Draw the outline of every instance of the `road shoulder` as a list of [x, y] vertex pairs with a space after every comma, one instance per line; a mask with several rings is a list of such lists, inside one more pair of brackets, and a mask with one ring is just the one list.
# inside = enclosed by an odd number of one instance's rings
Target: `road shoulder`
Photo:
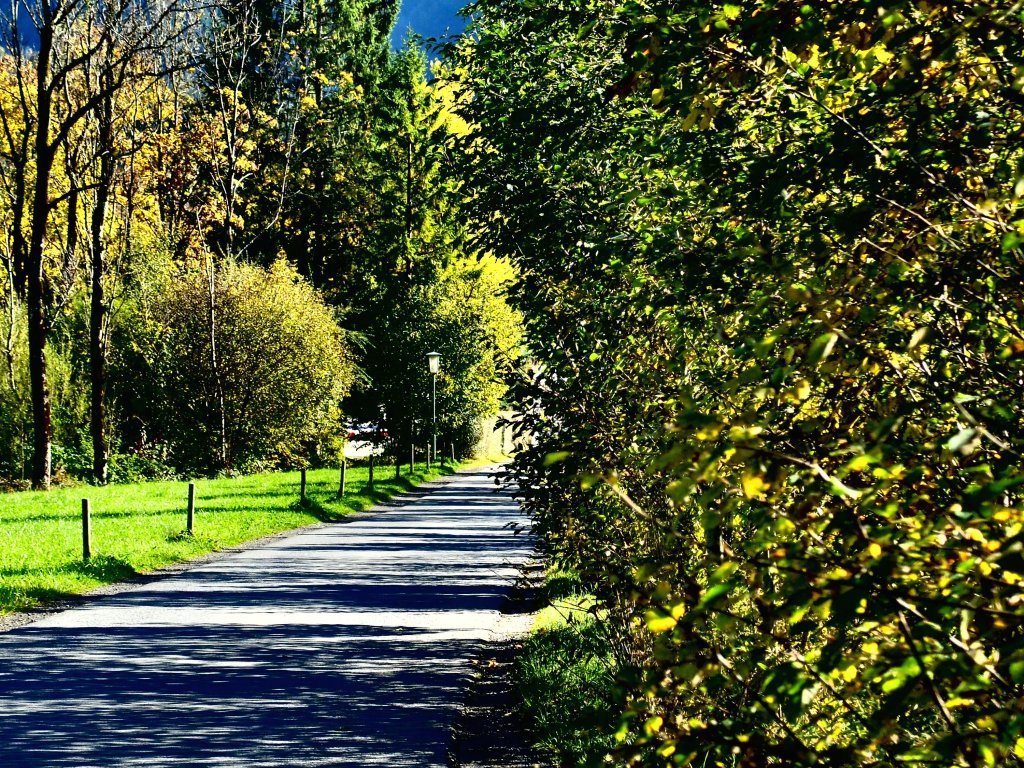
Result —
[[474, 663], [474, 669], [469, 681], [464, 704], [452, 731], [449, 749], [449, 768], [546, 768], [552, 763], [530, 744], [530, 737], [521, 709], [521, 702], [516, 690], [514, 675], [514, 663], [524, 640], [531, 630], [539, 605], [539, 589], [543, 581], [544, 568], [541, 560], [535, 557], [524, 566], [521, 576], [509, 594], [491, 640], [485, 644]]

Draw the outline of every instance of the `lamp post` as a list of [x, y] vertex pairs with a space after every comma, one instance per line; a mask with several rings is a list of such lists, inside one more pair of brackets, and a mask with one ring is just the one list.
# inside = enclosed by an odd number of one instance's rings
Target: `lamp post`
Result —
[[434, 352], [429, 352], [427, 355], [428, 367], [429, 371], [432, 376], [432, 452], [435, 462], [437, 453], [436, 448], [436, 385], [437, 375], [439, 371], [441, 354]]

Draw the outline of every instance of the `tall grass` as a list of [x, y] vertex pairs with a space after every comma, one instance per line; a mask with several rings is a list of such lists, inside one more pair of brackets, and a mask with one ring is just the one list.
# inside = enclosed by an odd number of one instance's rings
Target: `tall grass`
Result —
[[604, 757], [614, 745], [613, 733], [618, 722], [618, 711], [613, 694], [615, 663], [606, 643], [604, 632], [592, 609], [593, 602], [575, 576], [563, 571], [551, 571], [547, 576], [544, 588], [547, 605], [539, 613], [532, 632], [525, 642], [515, 664], [517, 686], [535, 745], [551, 755], [562, 766], [596, 766], [605, 764]]

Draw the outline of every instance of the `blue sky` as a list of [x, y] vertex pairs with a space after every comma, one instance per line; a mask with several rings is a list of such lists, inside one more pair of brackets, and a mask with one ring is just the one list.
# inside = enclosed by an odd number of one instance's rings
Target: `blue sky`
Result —
[[456, 15], [458, 10], [470, 0], [404, 0], [392, 36], [392, 42], [395, 47], [399, 46], [409, 27], [424, 37], [440, 37], [447, 30], [452, 33], [461, 32], [465, 20]]

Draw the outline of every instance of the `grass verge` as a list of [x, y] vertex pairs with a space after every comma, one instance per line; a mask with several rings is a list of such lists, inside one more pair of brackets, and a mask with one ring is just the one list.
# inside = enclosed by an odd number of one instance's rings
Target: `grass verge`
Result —
[[[307, 504], [299, 504], [300, 472], [288, 472], [196, 481], [196, 517], [193, 536], [186, 533], [187, 482], [171, 481], [97, 487], [84, 485], [41, 492], [0, 494], [0, 614], [29, 609], [166, 566], [251, 540], [320, 521], [335, 521], [406, 491], [423, 482], [454, 471], [435, 465], [429, 473], [421, 463], [410, 477], [406, 465], [401, 478], [395, 480], [393, 467], [376, 467], [374, 490], [368, 488], [368, 466], [350, 466], [346, 474], [346, 496], [338, 499], [339, 472], [333, 468], [307, 472]], [[81, 499], [90, 498], [93, 558], [83, 562], [81, 538]]]
[[577, 577], [563, 571], [548, 571], [544, 586], [545, 607], [539, 612], [532, 633], [526, 640], [515, 664], [516, 682], [535, 745], [552, 756], [559, 766], [595, 766], [604, 764], [604, 757], [614, 745], [613, 733], [618, 723], [618, 711], [613, 694], [614, 662], [600, 624], [591, 611], [593, 599], [587, 595]]

